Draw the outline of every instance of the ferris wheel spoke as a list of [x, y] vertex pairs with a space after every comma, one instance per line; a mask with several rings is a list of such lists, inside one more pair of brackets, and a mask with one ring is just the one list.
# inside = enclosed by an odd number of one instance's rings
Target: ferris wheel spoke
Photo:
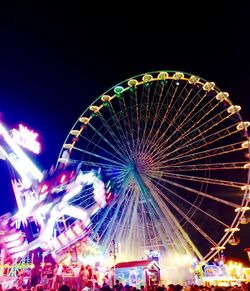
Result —
[[140, 210], [141, 216], [141, 221], [139, 221], [140, 225], [144, 225], [144, 230], [143, 234], [144, 238], [144, 242], [145, 248], [149, 242], [147, 241], [150, 241], [150, 244], [155, 246], [155, 248], [159, 248], [159, 245], [163, 243], [159, 241], [159, 239], [160, 235], [158, 235], [157, 230], [154, 226], [154, 222], [152, 221], [150, 213], [150, 209], [148, 209], [147, 205], [143, 200], [140, 202], [141, 212]]
[[[146, 218], [148, 217], [146, 212], [144, 208], [141, 204], [141, 212], [140, 210], [141, 216], [141, 223], [142, 229], [141, 233], [143, 238], [144, 243], [143, 244], [145, 248], [147, 247], [148, 243], [149, 240], [153, 241], [153, 237], [149, 235], [151, 234], [150, 229], [152, 228], [153, 224]], [[156, 232], [154, 235], [154, 239], [156, 236]]]
[[[109, 126], [107, 122], [103, 122], [104, 126], [107, 130], [106, 129], [105, 134], [111, 136], [112, 140], [112, 142], [106, 138], [106, 136], [99, 131], [101, 130], [96, 129], [93, 125], [89, 125], [90, 127], [107, 146], [115, 152], [117, 152], [121, 158], [126, 159], [124, 160], [128, 159], [129, 154], [127, 151], [126, 147], [123, 146], [127, 144], [126, 140], [127, 141], [128, 139], [123, 140], [120, 141], [120, 140], [123, 136], [124, 135], [120, 134], [119, 135], [115, 133], [111, 127]], [[116, 130], [117, 130], [121, 133], [121, 128], [117, 126], [116, 125]], [[119, 150], [122, 149], [122, 152]], [[102, 149], [104, 146], [103, 144]]]
[[156, 131], [155, 132], [153, 139], [151, 141], [152, 143], [156, 143], [156, 145], [159, 141], [160, 143], [159, 139], [159, 135], [162, 131], [162, 127], [164, 126], [165, 121], [167, 118], [171, 109], [171, 106], [173, 102], [177, 89], [175, 86], [174, 90], [174, 91], [171, 95], [170, 92], [171, 90], [174, 86], [172, 80], [171, 83], [166, 93], [167, 98], [168, 96], [170, 97], [167, 106], [166, 110]]
[[[187, 140], [187, 143], [189, 143], [196, 139], [201, 137], [202, 136], [206, 137], [206, 133], [210, 131], [215, 127], [218, 126], [230, 118], [233, 114], [228, 114], [227, 111], [225, 110], [220, 113], [206, 121], [205, 122], [198, 125], [199, 124], [196, 124], [196, 128], [192, 129], [190, 128], [187, 133], [187, 137], [189, 137], [192, 133], [193, 135], [193, 137], [192, 138]], [[221, 132], [227, 132], [227, 135], [231, 135], [232, 133], [230, 133], [229, 129], [234, 127], [233, 126], [232, 124], [231, 126], [224, 128], [221, 130], [218, 131]], [[227, 114], [225, 117], [222, 117], [222, 114], [226, 112]], [[198, 134], [197, 135], [194, 133], [198, 132]], [[235, 132], [237, 131], [232, 132], [234, 133]]]
[[[139, 144], [140, 139], [140, 135], [139, 134], [141, 129], [140, 128], [141, 121], [140, 120], [140, 116], [139, 109], [138, 100], [137, 91], [135, 87], [134, 91], [134, 95], [135, 105], [136, 114], [135, 112], [136, 118], [136, 129], [137, 127], [136, 134], [136, 139], [135, 137], [136, 144]], [[132, 106], [131, 107], [132, 109]]]
[[[197, 143], [199, 146], [199, 148], [207, 146], [224, 138], [226, 138], [238, 132], [238, 131], [235, 124], [233, 125], [228, 126], [230, 127], [223, 128], [223, 129], [209, 135], [205, 135], [214, 127], [209, 128], [202, 132], [200, 130], [198, 126], [196, 130], [200, 132], [192, 138], [188, 140], [183, 144], [182, 144], [174, 150], [173, 151], [168, 153], [168, 155], [172, 154], [178, 151], [183, 151], [184, 153], [182, 154], [186, 154], [185, 149], [187, 148], [191, 151], [193, 151], [197, 149]], [[229, 130], [233, 129], [232, 130], [232, 131]]]
[[237, 127], [234, 125], [219, 131], [217, 133], [211, 134], [207, 136], [203, 135], [199, 136], [201, 138], [197, 140], [197, 138], [190, 142], [180, 146], [181, 147], [177, 148], [171, 152], [168, 153], [169, 156], [174, 154], [175, 153], [182, 152], [178, 154], [177, 155], [178, 159], [180, 156], [189, 154], [194, 151], [202, 148], [207, 147], [210, 145], [235, 134], [236, 133], [238, 133], [238, 130], [230, 131], [230, 129], [233, 129]]
[[[120, 230], [119, 237], [121, 237], [124, 242], [124, 240], [131, 241], [135, 241], [134, 233], [136, 228], [138, 227], [137, 216], [138, 205], [139, 199], [139, 195], [134, 195], [134, 193], [130, 193], [130, 200], [125, 207], [126, 211], [123, 212], [123, 218], [121, 215], [120, 223], [121, 221], [121, 226]], [[127, 233], [125, 233], [121, 230], [123, 229], [127, 229]]]
[[214, 246], [216, 245], [216, 242], [205, 232], [191, 219], [174, 203], [169, 199], [165, 196], [166, 199], [171, 206], [191, 225], [208, 241]]
[[[147, 206], [148, 212], [149, 213], [153, 223], [156, 227], [156, 230], [161, 241], [163, 245], [170, 245], [179, 252], [183, 252], [183, 247], [188, 253], [192, 253], [197, 250], [190, 239], [185, 233], [183, 229], [180, 226], [178, 222], [174, 217], [170, 210], [164, 205], [162, 200], [155, 192], [151, 182], [145, 178], [145, 181], [138, 176], [136, 179], [140, 185], [141, 184], [140, 188], [142, 192], [143, 198]], [[147, 194], [150, 193], [150, 196]]]
[[216, 185], [220, 185], [228, 187], [240, 188], [244, 186], [246, 184], [244, 183], [228, 180], [211, 179], [207, 177], [201, 177], [189, 175], [185, 175], [173, 173], [167, 173], [163, 175], [165, 176], [165, 177], [178, 179], [183, 180], [193, 181], [199, 183], [206, 183]]
[[[109, 124], [100, 113], [99, 116], [101, 119], [103, 123], [103, 124], [107, 130], [103, 136], [108, 135], [106, 136], [110, 135], [112, 138], [112, 144], [114, 148], [116, 144], [117, 146], [116, 152], [117, 150], [122, 158], [124, 155], [126, 160], [129, 158], [129, 153], [126, 147], [123, 146], [126, 145], [128, 140], [128, 138], [125, 134], [124, 131], [121, 126], [117, 126], [121, 123], [118, 122], [118, 118], [116, 118], [115, 122], [116, 126], [110, 126]], [[114, 114], [110, 116], [112, 116], [112, 120], [114, 120], [115, 115]], [[122, 149], [122, 153], [120, 150], [117, 149]]]
[[[175, 139], [174, 143], [170, 143], [172, 148], [174, 144], [178, 143], [182, 143], [183, 139], [185, 143], [180, 146], [176, 148], [180, 149], [184, 146], [189, 144], [193, 144], [191, 142], [199, 137], [204, 137], [205, 133], [212, 129], [213, 127], [217, 126], [229, 118], [233, 113], [229, 115], [225, 108], [222, 112], [221, 112], [207, 120], [206, 120], [202, 123], [203, 119], [208, 116], [218, 107], [220, 103], [218, 102], [217, 101], [215, 105], [210, 105], [211, 101], [212, 102], [212, 98], [206, 105], [207, 106], [209, 105], [210, 108], [208, 112], [204, 112], [204, 107], [197, 113], [202, 112], [202, 114], [198, 114], [202, 116], [194, 122], [193, 123], [193, 119], [188, 119], [188, 124], [192, 122], [191, 126], [186, 126], [185, 130], [183, 129], [182, 128], [183, 124], [179, 125], [176, 130], [177, 133], [180, 129], [182, 133], [177, 139]], [[225, 118], [221, 116], [225, 113], [227, 113], [226, 114]]]
[[[122, 94], [128, 90], [128, 88], [124, 89], [122, 89], [123, 92], [118, 93], [117, 94], [113, 99], [117, 102], [109, 102], [109, 106], [108, 107], [110, 115], [110, 117], [114, 122], [116, 126], [120, 136], [124, 138], [122, 143], [122, 147], [125, 152], [126, 150], [129, 155], [133, 154], [132, 153], [132, 147], [130, 143], [132, 142], [134, 146], [134, 142], [133, 131], [134, 131], [133, 127], [133, 123], [130, 119], [129, 111], [129, 107], [132, 108], [131, 106], [127, 106], [126, 102]], [[138, 110], [137, 111], [137, 117], [138, 115]], [[139, 108], [137, 106], [136, 109], [138, 109]], [[128, 91], [131, 93], [131, 90]]]
[[[153, 93], [151, 97], [150, 94], [150, 85], [149, 87], [145, 86], [144, 93], [147, 88], [148, 90], [147, 94], [145, 94], [145, 99], [143, 95], [142, 98], [141, 104], [142, 102], [141, 109], [145, 107], [144, 111], [146, 112], [141, 116], [141, 120], [143, 120], [144, 128], [143, 135], [142, 133], [141, 141], [143, 141], [142, 145], [139, 149], [139, 151], [143, 151], [147, 150], [149, 137], [153, 138], [152, 137], [152, 133], [154, 128], [154, 126], [157, 120], [157, 116], [162, 108], [161, 109], [161, 104], [163, 104], [167, 97], [169, 90], [163, 97], [164, 87], [165, 89], [165, 84], [161, 84], [161, 85], [157, 82]], [[154, 104], [154, 100], [157, 100], [156, 105]], [[174, 99], [173, 95], [170, 102]], [[177, 100], [179, 97], [178, 95]]]
[[[188, 89], [186, 88], [187, 84], [186, 82], [186, 84], [183, 88], [179, 93], [177, 98], [176, 99], [174, 104], [178, 102], [176, 106], [177, 109], [176, 112], [172, 118], [169, 118], [170, 114], [166, 115], [165, 114], [166, 120], [168, 117], [169, 121], [168, 124], [166, 128], [167, 129], [162, 130], [160, 135], [156, 143], [156, 146], [162, 144], [163, 139], [167, 136], [166, 143], [167, 143], [170, 138], [174, 135], [175, 131], [173, 129], [171, 134], [170, 128], [175, 127], [176, 122], [181, 115], [182, 117], [184, 109], [190, 107], [191, 103], [189, 99], [190, 96], [193, 90], [192, 88]], [[194, 98], [198, 95], [199, 91], [192, 97]], [[188, 113], [188, 115], [184, 118], [187, 119], [189, 115], [192, 113]], [[193, 104], [192, 108], [197, 107], [195, 106], [197, 105]], [[181, 129], [181, 126], [177, 127]], [[185, 92], [185, 94], [182, 93]]]
[[227, 162], [220, 162], [222, 163], [218, 163], [208, 164], [210, 163], [204, 164], [186, 164], [176, 165], [172, 164], [161, 167], [166, 169], [169, 171], [173, 172], [200, 171], [204, 171], [209, 170], [213, 171], [220, 170], [228, 170], [243, 169], [246, 162], [231, 162], [225, 163]]
[[111, 154], [111, 158], [104, 157], [103, 155], [99, 155], [99, 154], [88, 151], [81, 148], [74, 147], [74, 151], [75, 150], [82, 153], [89, 155], [87, 156], [98, 158], [99, 160], [103, 160], [113, 164], [119, 165], [119, 166], [123, 167], [123, 164], [113, 159], [112, 160], [112, 156]]
[[202, 197], [210, 199], [212, 201], [218, 202], [222, 204], [227, 205], [235, 209], [239, 207], [240, 205], [237, 204], [232, 202], [218, 197], [219, 196], [211, 195], [209, 194], [198, 190], [173, 181], [166, 178], [161, 177], [160, 180], [165, 183], [175, 186], [181, 189], [183, 189], [189, 192], [194, 194], [199, 195]]
[[[167, 220], [167, 225], [172, 227], [166, 227], [166, 223], [161, 219], [163, 228], [165, 233], [167, 233], [169, 238], [170, 239], [168, 243], [173, 247], [179, 251], [183, 252], [183, 249], [187, 251], [187, 253], [194, 253], [198, 256], [197, 257], [201, 258], [201, 255], [196, 247], [190, 238], [186, 233], [177, 220], [169, 208], [164, 202], [162, 199], [162, 195], [159, 193], [160, 191], [149, 179], [145, 179], [148, 180], [145, 182], [148, 186], [152, 195], [152, 196], [159, 206], [162, 212], [163, 213], [164, 213]], [[159, 211], [157, 208], [157, 213], [159, 213]]]
[[[151, 111], [153, 114], [154, 115], [150, 114], [149, 116], [153, 115], [152, 116], [152, 120], [150, 129], [148, 135], [145, 142], [146, 145], [148, 141], [152, 139], [152, 135], [154, 131], [155, 126], [157, 121], [157, 117], [159, 114], [162, 106], [160, 105], [164, 104], [167, 96], [167, 94], [164, 94], [165, 84], [164, 84], [165, 82], [160, 85], [159, 85], [157, 81], [157, 86], [155, 90], [155, 94], [154, 94], [153, 98], [156, 98], [157, 102], [154, 103], [152, 99], [152, 104]], [[148, 148], [144, 149], [147, 150], [147, 149]], [[153, 106], [154, 104], [154, 108]]]
[[117, 229], [116, 225], [120, 225], [120, 217], [119, 213], [122, 213], [122, 210], [124, 202], [126, 203], [124, 204], [128, 203], [129, 199], [128, 195], [128, 191], [127, 189], [123, 189], [120, 194], [120, 198], [117, 203], [113, 214], [112, 219], [108, 228], [103, 242], [104, 246], [108, 246], [110, 240], [117, 238], [117, 231], [119, 231], [120, 227], [118, 228]]
[[[217, 101], [213, 106], [213, 102], [216, 98], [214, 97], [207, 101], [205, 105], [204, 105], [199, 108], [200, 105], [204, 100], [207, 96], [207, 93], [204, 93], [195, 105], [192, 101], [193, 106], [192, 110], [187, 114], [182, 113], [184, 116], [183, 121], [180, 117], [180, 124], [178, 124], [177, 130], [182, 129], [184, 129], [183, 132], [186, 132], [186, 130], [190, 131], [194, 128], [212, 113], [219, 107], [220, 103]], [[182, 114], [179, 116], [182, 117]]]
[[[98, 234], [100, 233], [100, 238], [102, 238], [105, 234], [111, 222], [111, 220], [109, 220], [108, 224], [107, 222], [104, 230], [103, 227], [103, 226], [107, 219], [109, 215], [113, 215], [111, 213], [114, 206], [116, 205], [118, 197], [114, 197], [107, 207], [106, 206], [105, 210], [101, 211], [101, 215], [97, 212], [94, 216], [95, 219], [97, 219], [97, 223], [95, 223], [92, 227], [93, 231], [91, 236], [94, 237]], [[99, 231], [102, 227], [102, 233], [99, 232]], [[100, 219], [99, 217], [100, 215]]]
[[[216, 242], [205, 232], [191, 219], [186, 214], [186, 213], [181, 210], [180, 207], [178, 207], [176, 203], [175, 203], [167, 197], [169, 196], [163, 194], [159, 189], [155, 187], [155, 185], [152, 187], [156, 188], [156, 191], [160, 197], [164, 197], [164, 200], [168, 202], [168, 204], [176, 210], [181, 216], [183, 218], [199, 232], [202, 236], [214, 246], [216, 245]], [[166, 207], [166, 206], [164, 203], [163, 205]]]
[[236, 152], [246, 150], [241, 146], [242, 142], [239, 143], [231, 144], [222, 147], [218, 146], [218, 147], [203, 151], [199, 151], [195, 153], [189, 153], [188, 155], [184, 155], [179, 157], [168, 159], [167, 162], [174, 162], [175, 165], [186, 163], [193, 161], [204, 160], [208, 158], [210, 158], [228, 155], [233, 153]]
[[[138, 223], [142, 229], [141, 228], [140, 233], [142, 233], [143, 240], [144, 242], [143, 244], [145, 248], [146, 248], [149, 243], [149, 239], [151, 241], [151, 245], [157, 236], [156, 231], [151, 220], [146, 208], [144, 206], [144, 202], [141, 200], [140, 202], [139, 209], [138, 213], [140, 213], [141, 217], [139, 217], [140, 221], [139, 219]], [[153, 231], [154, 235], [152, 235], [152, 233]], [[150, 230], [154, 230], [152, 231]]]
[[[157, 103], [157, 108], [153, 108], [153, 103], [150, 111], [145, 114], [146, 119], [148, 122], [144, 122], [145, 124], [145, 133], [141, 140], [145, 141], [143, 145], [140, 150], [142, 151], [146, 151], [148, 150], [151, 143], [156, 141], [158, 136], [157, 137], [158, 133], [159, 132], [163, 130], [164, 124], [164, 116], [160, 123], [158, 127], [157, 123], [158, 119], [159, 112], [159, 106], [161, 111], [162, 110], [160, 101], [161, 99], [161, 95], [159, 96], [159, 100]], [[170, 113], [171, 107], [168, 106], [165, 113], [165, 114], [166, 119], [169, 113]], [[154, 135], [152, 135], [154, 132], [154, 128], [157, 124], [158, 131], [157, 133], [156, 131]], [[150, 127], [150, 131], [148, 132], [149, 128], [146, 132], [146, 126]], [[162, 102], [164, 102], [167, 96], [166, 94]], [[173, 99], [174, 101], [174, 95], [170, 100], [171, 103]], [[151, 121], [152, 126], [148, 125], [149, 121]], [[179, 94], [176, 99], [178, 100], [179, 96]], [[176, 102], [177, 101], [173, 102], [176, 103]], [[174, 94], [175, 95], [176, 91]]]
[[[158, 130], [154, 133], [154, 137], [152, 138], [152, 142], [156, 142], [154, 141], [157, 140], [159, 132], [160, 132], [162, 127], [164, 123], [164, 119], [166, 118], [171, 107], [171, 104], [173, 100], [174, 96], [171, 96], [170, 91], [170, 90], [172, 86], [172, 80], [168, 88], [163, 100], [167, 100], [167, 97], [170, 97], [168, 102], [167, 103], [167, 107], [164, 116], [161, 120], [161, 122], [158, 127]], [[159, 110], [157, 115], [155, 112], [153, 112], [153, 122], [151, 123], [155, 124], [157, 120], [157, 116], [159, 114]], [[160, 108], [158, 109], [162, 110], [161, 105], [162, 104], [158, 103], [157, 108]], [[145, 115], [144, 118], [147, 118]]]
[[135, 148], [135, 144], [137, 144], [136, 140], [138, 128], [138, 126], [140, 126], [139, 122], [138, 111], [136, 96], [135, 88], [130, 88], [130, 92], [129, 97], [130, 95], [128, 109], [130, 113], [131, 129], [132, 147], [133, 151]]
[[[131, 205], [131, 199], [128, 199], [129, 198], [126, 194], [127, 199], [123, 200], [123, 204], [118, 206], [117, 207], [118, 212], [113, 216], [115, 218], [111, 220], [115, 221], [113, 225], [111, 221], [111, 224], [109, 225], [109, 229], [113, 230], [110, 234], [110, 238], [113, 239], [115, 239], [119, 241], [123, 241], [127, 238], [129, 234], [128, 221], [128, 215], [131, 214], [131, 209], [126, 205]], [[124, 208], [128, 210], [127, 212], [123, 211]], [[121, 228], [124, 231], [120, 232]]]
[[[118, 101], [119, 106], [119, 120], [117, 124], [118, 124], [122, 132], [124, 132], [126, 137], [125, 141], [126, 141], [125, 145], [126, 145], [125, 149], [128, 148], [130, 155], [133, 153], [132, 147], [130, 143], [131, 141], [133, 142], [134, 141], [133, 136], [133, 131], [131, 123], [129, 116], [128, 107], [127, 109], [126, 103], [124, 99], [123, 93], [122, 93], [116, 97]], [[118, 112], [117, 115], [118, 117]]]
[[[207, 217], [208, 217], [215, 222], [216, 222], [221, 225], [225, 228], [229, 228], [229, 225], [226, 224], [222, 221], [218, 219], [213, 215], [212, 215], [206, 211], [205, 211], [201, 208], [196, 205], [195, 203], [191, 203], [190, 201], [186, 199], [182, 196], [177, 193], [177, 191], [174, 191], [170, 189], [170, 188], [165, 185], [161, 185], [162, 188], [168, 192], [166, 193], [171, 193], [181, 201], [180, 203], [182, 204], [184, 202], [190, 206], [192, 207], [191, 208], [195, 208], [195, 209], [203, 214]], [[158, 192], [164, 201], [166, 198], [166, 194], [165, 196], [159, 188]], [[190, 209], [186, 214], [186, 215], [190, 212]], [[196, 203], [196, 200], [195, 201]]]
[[[199, 109], [199, 106], [207, 96], [207, 94], [206, 92], [201, 95], [200, 96], [201, 90], [201, 89], [196, 92], [193, 96], [190, 97], [193, 97], [188, 100], [188, 99], [193, 91], [191, 88], [187, 96], [184, 101], [189, 100], [186, 102], [183, 102], [184, 108], [182, 106], [182, 110], [178, 110], [178, 114], [177, 118], [175, 118], [174, 123], [178, 125], [177, 128], [177, 129], [182, 128], [185, 123], [195, 118], [193, 117], [199, 114], [199, 112], [203, 109], [204, 111], [204, 107], [201, 109]], [[206, 106], [210, 104], [211, 101], [209, 101]], [[182, 112], [186, 112], [185, 114]], [[196, 109], [197, 111], [197, 112], [195, 111]], [[179, 122], [180, 120], [180, 124]]]
[[[124, 156], [126, 156], [127, 159], [131, 153], [129, 152], [127, 147], [123, 146], [128, 144], [128, 135], [126, 131], [127, 130], [123, 128], [121, 124], [122, 116], [120, 111], [116, 112], [116, 110], [113, 105], [111, 101], [112, 99], [116, 100], [118, 98], [115, 96], [112, 97], [108, 96], [110, 100], [105, 102], [102, 107], [101, 110], [99, 110], [95, 113], [96, 117], [94, 120], [98, 117], [102, 123], [102, 127], [97, 130], [91, 123], [87, 123], [92, 129], [95, 133], [96, 132], [103, 140], [104, 136], [110, 136], [111, 140], [109, 141], [107, 137], [105, 140], [109, 146], [115, 148], [115, 145], [117, 145], [117, 149], [116, 150], [120, 149], [124, 150], [122, 152]], [[103, 112], [106, 107], [109, 113], [107, 116], [103, 116], [102, 112]], [[102, 128], [102, 131], [104, 127], [106, 129], [105, 133], [101, 133], [100, 131]], [[122, 156], [121, 152], [119, 150], [120, 156]], [[108, 95], [103, 95], [106, 96]]]
[[[199, 125], [198, 125], [200, 122], [202, 118], [191, 126], [186, 131], [182, 130], [182, 134], [173, 142], [163, 149], [163, 148], [167, 142], [171, 138], [168, 138], [158, 149], [162, 154], [162, 148], [164, 152], [168, 151], [171, 146], [172, 149], [174, 145], [179, 143], [181, 144], [174, 149], [171, 153], [173, 153], [178, 150], [182, 149], [185, 146], [192, 144], [192, 141], [196, 140], [198, 138], [203, 138], [203, 141], [204, 140], [203, 136], [209, 131], [223, 122], [231, 116], [229, 115], [225, 116], [227, 117], [222, 118], [222, 113], [223, 112], [219, 113], [214, 117], [210, 119]], [[206, 127], [206, 125], [210, 124], [211, 123], [210, 127]], [[181, 129], [179, 128], [174, 132], [177, 132]], [[203, 125], [204, 127], [203, 132], [201, 129]], [[195, 135], [196, 131], [197, 132], [199, 133]], [[205, 117], [205, 115], [202, 116]], [[184, 143], [181, 142], [184, 141]], [[194, 146], [193, 149], [195, 149]]]
[[[148, 116], [149, 108], [150, 89], [151, 87], [146, 84], [143, 87], [142, 97], [140, 111], [141, 109], [140, 116]], [[142, 132], [141, 141], [145, 140], [146, 136], [147, 129], [148, 123], [148, 119], [145, 119], [145, 121]], [[143, 146], [142, 143], [141, 145]], [[145, 114], [144, 112], [145, 110]]]
[[[150, 192], [148, 190], [144, 180], [140, 177], [136, 171], [133, 174], [134, 179], [136, 182], [138, 188], [141, 193], [143, 201], [147, 204], [148, 211], [150, 214], [152, 220], [156, 228], [156, 230], [159, 236], [161, 241], [166, 245], [168, 244], [168, 241], [162, 227], [163, 227], [163, 224], [159, 224], [160, 220], [160, 216], [163, 221], [165, 217], [162, 213], [161, 206], [154, 201], [151, 197]], [[165, 230], [170, 228], [169, 223], [166, 222], [164, 225]], [[171, 231], [167, 231], [167, 232], [170, 236], [170, 237], [175, 235]]]
[[[187, 120], [189, 123], [193, 118], [190, 117], [193, 115], [191, 115], [194, 111], [196, 109], [206, 96], [206, 92], [203, 96], [200, 97], [199, 92], [197, 92], [194, 97], [197, 97], [197, 94], [200, 99], [195, 104], [192, 99], [186, 106], [185, 108], [191, 109], [192, 110], [185, 114], [180, 110], [176, 111], [180, 114], [174, 118], [169, 120], [167, 129], [163, 131], [158, 141], [157, 145], [161, 145], [162, 144], [162, 146], [161, 147], [168, 143], [175, 134], [179, 132], [182, 132], [182, 134], [186, 132], [187, 131], [182, 129]], [[188, 93], [185, 99], [184, 99], [182, 104], [184, 105], [186, 101], [189, 96], [189, 94]], [[176, 125], [176, 121], [180, 118], [180, 124]], [[167, 137], [163, 144], [162, 143], [162, 139], [163, 140], [166, 135]], [[173, 127], [172, 133], [168, 131], [170, 131], [171, 127]], [[206, 105], [206, 106], [210, 104], [211, 101]], [[194, 126], [194, 122], [193, 121], [192, 127]], [[191, 91], [188, 92], [191, 93]], [[181, 117], [184, 116], [184, 118]]]
[[[135, 150], [138, 146], [140, 143], [140, 134], [143, 125], [141, 120], [140, 109], [136, 85], [129, 87], [129, 99], [128, 97], [127, 105], [130, 110], [130, 116], [127, 117], [132, 120], [131, 121], [131, 135], [132, 149]], [[131, 154], [133, 154], [132, 151]]]

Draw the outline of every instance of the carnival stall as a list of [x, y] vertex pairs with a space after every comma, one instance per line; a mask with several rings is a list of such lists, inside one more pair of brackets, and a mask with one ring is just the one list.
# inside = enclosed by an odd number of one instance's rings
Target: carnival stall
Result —
[[139, 288], [146, 285], [150, 286], [156, 284], [160, 283], [160, 269], [161, 269], [159, 265], [156, 261], [150, 260], [141, 260], [139, 261], [122, 262], [115, 265], [115, 280], [119, 280], [119, 282], [123, 284], [123, 286], [127, 285]]

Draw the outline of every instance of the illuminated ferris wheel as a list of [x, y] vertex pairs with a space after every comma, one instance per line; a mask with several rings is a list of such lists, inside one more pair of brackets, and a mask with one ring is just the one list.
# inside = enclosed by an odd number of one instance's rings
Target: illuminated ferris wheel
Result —
[[213, 82], [209, 82], [199, 77], [186, 73], [171, 71], [157, 71], [136, 76], [123, 81], [102, 94], [83, 112], [70, 131], [64, 143], [58, 159], [58, 165], [64, 162], [63, 154], [67, 149], [70, 154], [70, 162], [85, 171], [93, 169], [101, 169], [102, 176], [109, 187], [111, 198], [108, 205], [91, 217], [91, 238], [98, 241], [104, 249], [108, 249], [111, 241], [119, 243], [121, 252], [126, 259], [139, 259], [145, 256], [145, 250], [155, 250], [161, 254], [168, 253], [176, 254], [180, 253], [194, 256], [203, 262], [209, 261], [227, 246], [225, 244], [236, 242], [240, 224], [246, 222], [245, 212], [249, 209], [249, 136], [247, 130], [250, 123], [242, 119], [239, 105], [234, 105], [226, 92], [222, 92]]

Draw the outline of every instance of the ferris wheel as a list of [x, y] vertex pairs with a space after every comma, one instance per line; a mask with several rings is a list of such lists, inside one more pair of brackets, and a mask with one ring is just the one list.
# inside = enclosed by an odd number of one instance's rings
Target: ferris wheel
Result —
[[[121, 252], [126, 259], [139, 259], [145, 256], [145, 250], [154, 250], [160, 253], [182, 253], [194, 256], [203, 262], [209, 261], [225, 248], [227, 243], [234, 242], [241, 223], [246, 222], [245, 212], [249, 209], [249, 136], [247, 130], [250, 123], [241, 118], [239, 105], [234, 105], [226, 92], [222, 92], [213, 82], [209, 82], [197, 76], [187, 73], [171, 71], [157, 71], [136, 76], [123, 81], [102, 94], [83, 112], [70, 131], [62, 147], [58, 160], [58, 166], [64, 162], [63, 155], [66, 149], [70, 154], [70, 163], [77, 165], [83, 172], [101, 168], [102, 177], [110, 188], [111, 199], [107, 206], [91, 217], [91, 238], [98, 241], [105, 251], [112, 241], [119, 243]], [[81, 196], [74, 203], [87, 203]]]

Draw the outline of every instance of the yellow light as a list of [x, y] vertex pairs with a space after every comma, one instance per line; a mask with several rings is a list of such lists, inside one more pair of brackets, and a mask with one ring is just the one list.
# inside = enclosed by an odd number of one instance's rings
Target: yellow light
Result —
[[228, 232], [233, 232], [241, 230], [240, 229], [236, 227], [234, 228], [227, 228], [223, 231]]

